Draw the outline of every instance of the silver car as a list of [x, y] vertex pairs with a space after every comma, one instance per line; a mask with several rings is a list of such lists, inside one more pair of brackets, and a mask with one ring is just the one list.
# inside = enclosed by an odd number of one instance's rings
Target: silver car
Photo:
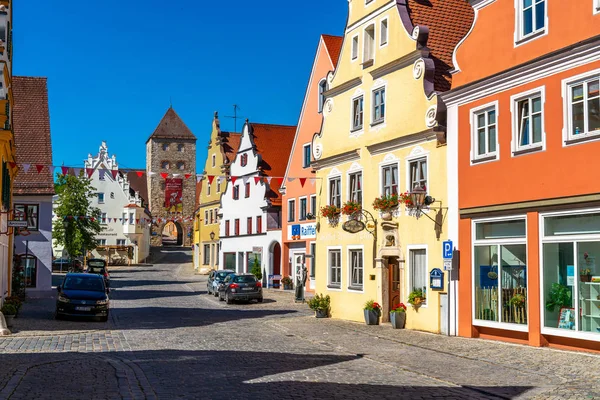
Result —
[[207, 290], [208, 294], [211, 294], [218, 297], [218, 285], [229, 275], [236, 273], [232, 270], [214, 270], [209, 273], [207, 285]]

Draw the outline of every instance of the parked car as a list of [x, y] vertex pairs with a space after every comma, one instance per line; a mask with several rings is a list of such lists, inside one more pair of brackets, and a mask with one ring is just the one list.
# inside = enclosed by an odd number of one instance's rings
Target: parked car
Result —
[[232, 270], [214, 270], [209, 273], [207, 285], [207, 290], [208, 294], [212, 294], [216, 297], [218, 294], [218, 286], [228, 275], [236, 273]]
[[102, 259], [89, 259], [87, 262], [86, 272], [95, 274], [102, 275], [104, 279], [106, 287], [110, 287], [110, 277], [106, 263], [106, 261]]
[[108, 295], [109, 289], [105, 286], [103, 277], [95, 274], [81, 273], [68, 273], [61, 285], [57, 287], [58, 295], [56, 306], [55, 318], [60, 319], [65, 316], [84, 316], [97, 317], [102, 321], [107, 321], [109, 316], [109, 299]]
[[263, 301], [262, 285], [253, 274], [246, 273], [242, 274], [231, 274], [226, 277], [224, 281], [219, 284], [218, 291], [219, 301], [226, 301], [228, 305], [237, 300], [245, 300], [247, 301], [255, 299], [259, 303]]
[[68, 271], [71, 266], [71, 261], [67, 258], [60, 258], [52, 261], [52, 272], [60, 272], [58, 273], [64, 272], [64, 273], [68, 272]]

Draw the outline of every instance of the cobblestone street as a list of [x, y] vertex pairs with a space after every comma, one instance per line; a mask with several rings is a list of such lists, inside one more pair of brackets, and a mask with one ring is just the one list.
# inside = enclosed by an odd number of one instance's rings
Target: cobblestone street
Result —
[[291, 293], [267, 292], [264, 303], [227, 305], [206, 294], [206, 277], [193, 274], [190, 252], [179, 249], [169, 249], [159, 265], [112, 268], [111, 318], [107, 323], [83, 321], [55, 321], [52, 317], [53, 299], [30, 299], [15, 323], [15, 335], [0, 338], [0, 399], [49, 399], [64, 398], [87, 399], [255, 398], [300, 399], [332, 398], [359, 399], [371, 398], [408, 399], [444, 398], [449, 399], [570, 398], [577, 399], [600, 398], [600, 359], [597, 355], [532, 348], [488, 341], [446, 337], [403, 330], [393, 330], [387, 325], [371, 326], [335, 320], [316, 320], [305, 304], [294, 304]]

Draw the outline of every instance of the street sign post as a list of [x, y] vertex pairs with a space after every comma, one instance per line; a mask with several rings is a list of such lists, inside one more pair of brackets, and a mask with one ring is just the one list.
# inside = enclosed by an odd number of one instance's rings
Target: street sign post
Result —
[[449, 240], [443, 242], [443, 259], [445, 260], [450, 259], [451, 261], [453, 254], [453, 244], [451, 240]]
[[452, 269], [452, 260], [444, 260], [443, 265], [444, 272], [445, 271], [451, 271]]

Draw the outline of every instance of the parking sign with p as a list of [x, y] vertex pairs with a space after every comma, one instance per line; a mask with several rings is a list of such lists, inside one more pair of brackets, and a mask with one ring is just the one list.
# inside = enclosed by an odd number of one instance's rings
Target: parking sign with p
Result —
[[443, 242], [443, 258], [446, 259], [451, 260], [453, 255], [453, 245], [452, 241], [448, 240]]

